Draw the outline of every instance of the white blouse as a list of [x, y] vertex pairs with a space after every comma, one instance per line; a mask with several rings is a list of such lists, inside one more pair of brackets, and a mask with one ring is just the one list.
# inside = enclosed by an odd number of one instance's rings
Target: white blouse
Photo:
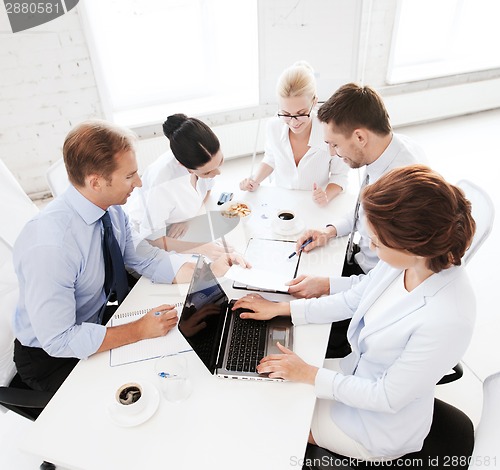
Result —
[[308, 144], [309, 149], [296, 166], [289, 137], [289, 126], [278, 117], [270, 119], [267, 125], [264, 157], [262, 161], [274, 169], [273, 173], [277, 186], [289, 189], [312, 190], [314, 182], [323, 189], [330, 183], [335, 183], [345, 189], [347, 184], [349, 167], [339, 157], [330, 155], [327, 145], [324, 141], [322, 125], [314, 113], [313, 115], [311, 132]]
[[166, 225], [184, 221], [197, 215], [202, 207], [204, 199], [214, 183], [213, 178], [198, 178], [195, 188], [191, 182], [191, 175], [186, 168], [177, 161], [171, 151], [168, 151], [147, 167], [142, 177], [142, 188], [136, 188], [123, 208], [128, 214], [133, 230], [143, 238], [154, 239], [159, 235], [164, 235]]

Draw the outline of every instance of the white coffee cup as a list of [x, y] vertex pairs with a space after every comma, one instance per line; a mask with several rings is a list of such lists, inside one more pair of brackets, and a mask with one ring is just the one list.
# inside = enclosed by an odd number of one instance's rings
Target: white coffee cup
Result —
[[285, 232], [289, 232], [295, 229], [297, 221], [294, 211], [286, 209], [282, 209], [277, 212], [275, 218], [276, 227], [281, 231]]
[[130, 416], [140, 413], [146, 406], [146, 400], [143, 387], [139, 384], [134, 382], [130, 382], [120, 386], [115, 393], [115, 400], [113, 404], [114, 407], [119, 413]]

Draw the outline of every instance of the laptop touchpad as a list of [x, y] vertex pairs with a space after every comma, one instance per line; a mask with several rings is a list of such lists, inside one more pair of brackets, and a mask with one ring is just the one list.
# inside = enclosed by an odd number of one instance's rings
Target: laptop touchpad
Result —
[[276, 326], [269, 328], [268, 335], [267, 354], [280, 354], [282, 353], [277, 346], [277, 342], [286, 347], [289, 347], [289, 328]]

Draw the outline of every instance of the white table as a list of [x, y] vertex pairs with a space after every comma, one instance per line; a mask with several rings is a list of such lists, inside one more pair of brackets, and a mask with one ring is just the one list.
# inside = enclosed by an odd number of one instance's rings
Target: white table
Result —
[[[135, 427], [119, 427], [111, 421], [106, 409], [118, 386], [129, 381], [148, 381], [155, 384], [154, 360], [114, 367], [109, 367], [109, 352], [104, 352], [78, 364], [24, 438], [22, 449], [65, 468], [92, 470], [162, 469], [167, 468], [192, 469], [206, 468], [271, 469], [301, 468], [297, 463], [304, 455], [315, 399], [313, 386], [295, 383], [226, 380], [213, 377], [193, 352], [186, 353], [194, 389], [192, 395], [185, 402], [174, 404], [162, 399], [156, 413], [147, 421]], [[244, 246], [249, 236], [276, 237], [265, 223], [258, 222], [260, 209], [273, 211], [279, 208], [293, 208], [304, 220], [307, 227], [323, 227], [335, 213], [342, 213], [354, 204], [351, 194], [342, 195], [328, 207], [323, 209], [314, 205], [308, 192], [291, 191], [262, 187], [255, 193], [245, 193], [244, 198], [252, 207], [254, 219], [240, 225], [226, 237], [237, 248]], [[154, 285], [143, 277], [120, 306], [119, 311], [128, 311], [183, 299], [188, 285]], [[295, 326], [295, 351], [308, 362], [320, 366], [323, 360], [330, 325]], [[326, 275], [341, 271], [346, 242], [345, 238], [302, 258], [300, 270]], [[230, 281], [223, 279], [221, 283], [230, 298], [240, 297], [246, 292], [232, 289]]]

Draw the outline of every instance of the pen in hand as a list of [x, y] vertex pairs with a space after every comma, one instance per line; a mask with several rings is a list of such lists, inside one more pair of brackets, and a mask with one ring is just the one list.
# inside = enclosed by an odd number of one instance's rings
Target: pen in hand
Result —
[[222, 243], [227, 257], [228, 265], [231, 267], [233, 264], [230, 256], [229, 253], [228, 247], [224, 236], [221, 236]]
[[[314, 240], [311, 238], [309, 238], [302, 244], [299, 250], [300, 253], [304, 248], [306, 246], [312, 242]], [[294, 256], [298, 254], [295, 250], [292, 254], [290, 254], [288, 258], [290, 259]]]

